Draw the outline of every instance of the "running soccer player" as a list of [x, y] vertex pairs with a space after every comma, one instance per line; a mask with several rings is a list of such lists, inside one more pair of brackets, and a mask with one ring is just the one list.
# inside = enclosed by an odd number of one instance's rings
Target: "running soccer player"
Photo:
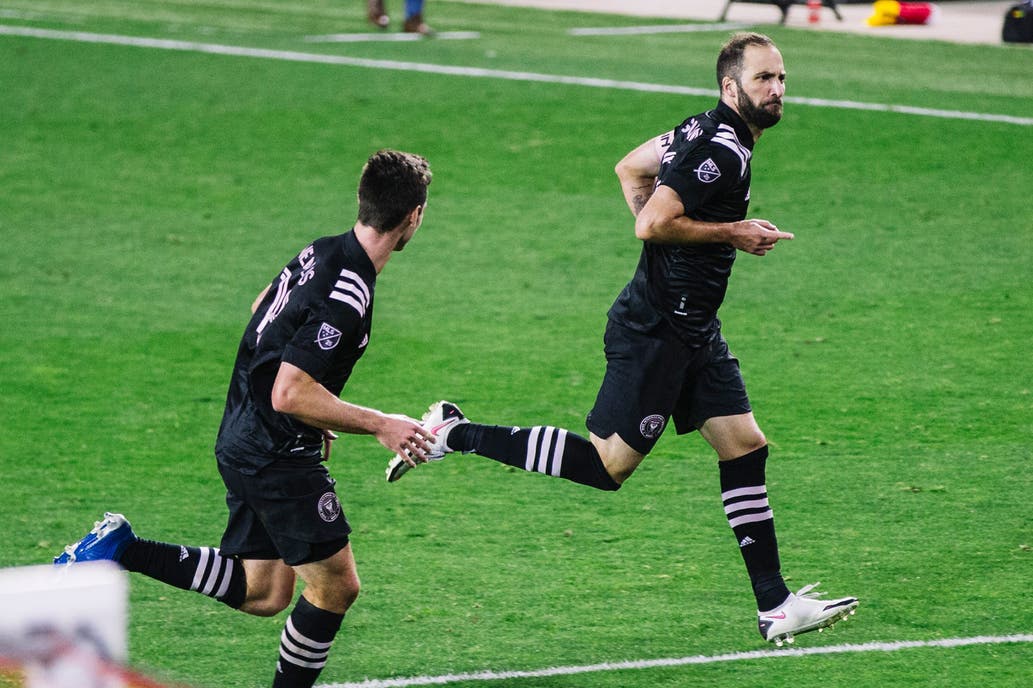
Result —
[[[525, 470], [563, 478], [604, 490], [617, 490], [652, 449], [672, 417], [678, 434], [697, 430], [717, 453], [724, 509], [742, 555], [755, 595], [761, 636], [779, 645], [800, 633], [823, 628], [851, 615], [859, 602], [853, 596], [824, 602], [810, 585], [793, 594], [784, 582], [766, 483], [767, 442], [752, 413], [737, 359], [728, 350], [717, 315], [738, 250], [763, 257], [780, 241], [794, 238], [765, 219], [747, 219], [753, 147], [764, 131], [778, 123], [782, 115], [785, 71], [781, 54], [769, 37], [749, 32], [733, 36], [721, 50], [716, 66], [721, 99], [714, 109], [691, 116], [673, 130], [649, 140], [630, 152], [616, 167], [626, 201], [636, 218], [635, 233], [644, 242], [636, 273], [611, 307], [604, 340], [608, 367], [594, 406], [587, 418], [589, 439], [550, 425], [525, 428], [471, 424], [455, 404], [442, 401], [430, 407], [423, 427], [437, 435], [431, 461], [455, 451], [479, 454]], [[393, 482], [420, 461], [402, 453], [388, 465], [388, 480]]]
[[61, 565], [104, 558], [178, 588], [195, 591], [252, 615], [272, 616], [287, 608], [293, 599], [296, 576], [307, 583], [282, 632], [273, 688], [311, 688], [325, 664], [344, 615], [359, 594], [359, 581], [349, 540], [350, 528], [335, 491], [335, 483], [324, 466], [335, 432], [372, 435], [387, 449], [425, 459], [432, 436], [413, 419], [352, 404], [338, 398], [369, 341], [376, 279], [394, 252], [402, 250], [422, 224], [431, 174], [426, 159], [416, 155], [384, 149], [367, 159], [358, 186], [358, 219], [350, 232], [315, 240], [287, 264], [252, 304], [252, 316], [240, 343], [214, 453], [228, 494], [229, 519], [220, 547], [191, 547], [139, 539], [123, 515], [108, 512], [82, 540], [67, 547], [54, 561]]

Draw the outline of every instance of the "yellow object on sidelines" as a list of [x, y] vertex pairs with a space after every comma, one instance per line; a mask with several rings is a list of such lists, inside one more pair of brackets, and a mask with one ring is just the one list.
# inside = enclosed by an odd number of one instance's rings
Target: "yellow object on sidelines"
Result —
[[867, 19], [867, 25], [872, 26], [884, 26], [902, 24], [922, 25], [932, 23], [938, 14], [938, 9], [935, 5], [925, 2], [900, 2], [896, 0], [877, 0], [873, 6], [873, 15]]

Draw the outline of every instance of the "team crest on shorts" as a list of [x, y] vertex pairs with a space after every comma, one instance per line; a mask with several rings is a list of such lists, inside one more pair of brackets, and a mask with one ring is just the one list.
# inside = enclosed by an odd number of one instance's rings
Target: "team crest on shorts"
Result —
[[661, 434], [665, 425], [665, 421], [664, 417], [658, 414], [654, 414], [643, 419], [640, 424], [640, 432], [643, 437], [650, 440], [658, 438]]
[[700, 166], [694, 170], [699, 181], [705, 183], [711, 183], [717, 180], [721, 175], [720, 169], [712, 159], [708, 158], [707, 160], [700, 164]]
[[324, 350], [330, 350], [336, 347], [341, 339], [342, 333], [327, 322], [322, 323], [316, 339], [317, 344]]
[[329, 523], [334, 521], [341, 515], [341, 507], [337, 495], [333, 492], [327, 492], [320, 497], [317, 508], [319, 515], [324, 521]]

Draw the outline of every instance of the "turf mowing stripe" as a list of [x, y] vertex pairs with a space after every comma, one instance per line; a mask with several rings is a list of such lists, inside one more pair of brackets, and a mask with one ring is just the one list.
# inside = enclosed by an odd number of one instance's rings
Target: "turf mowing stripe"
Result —
[[[131, 36], [72, 31], [62, 31], [0, 24], [0, 35], [5, 35], [71, 41], [276, 60], [427, 73], [455, 76], [558, 84], [718, 98], [718, 91], [713, 89], [595, 78], [544, 74], [540, 73], [349, 57], [338, 55], [320, 54]], [[996, 114], [922, 108], [903, 105], [793, 97], [786, 97], [784, 102], [819, 107], [887, 112], [911, 115], [1033, 126], [1033, 118]]]
[[360, 682], [324, 684], [316, 688], [406, 688], [414, 686], [446, 685], [452, 683], [546, 677], [601, 672], [660, 668], [762, 659], [873, 652], [893, 652], [902, 650], [924, 648], [952, 648], [977, 645], [988, 645], [1014, 643], [1033, 643], [1033, 634], [1018, 634], [1005, 636], [982, 636], [924, 641], [903, 641], [837, 645], [833, 646], [741, 652], [707, 656], [702, 655], [686, 657], [604, 663], [591, 665], [556, 667], [535, 670], [513, 671], [484, 671], [447, 675], [365, 680]]
[[[312, 35], [303, 37], [305, 42], [318, 43], [344, 43], [367, 42], [408, 42], [424, 40], [428, 37], [418, 33], [380, 33], [344, 33], [324, 35]], [[473, 40], [481, 37], [480, 32], [464, 31], [455, 32], [436, 32], [433, 40]]]

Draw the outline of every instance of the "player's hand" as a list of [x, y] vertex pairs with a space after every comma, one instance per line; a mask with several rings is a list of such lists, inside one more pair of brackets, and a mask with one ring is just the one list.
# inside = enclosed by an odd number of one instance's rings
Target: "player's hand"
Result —
[[402, 457], [411, 467], [427, 461], [426, 452], [431, 450], [431, 442], [434, 438], [430, 432], [422, 428], [419, 422], [407, 416], [398, 414], [385, 415], [383, 426], [376, 434], [378, 441], [389, 450]]
[[735, 223], [731, 243], [735, 248], [754, 255], [763, 256], [772, 249], [779, 240], [792, 240], [795, 236], [790, 233], [781, 231], [771, 222], [761, 219], [749, 219]]
[[323, 448], [322, 461], [329, 461], [331, 455], [332, 443], [339, 437], [336, 433], [330, 430], [324, 429], [323, 432]]

